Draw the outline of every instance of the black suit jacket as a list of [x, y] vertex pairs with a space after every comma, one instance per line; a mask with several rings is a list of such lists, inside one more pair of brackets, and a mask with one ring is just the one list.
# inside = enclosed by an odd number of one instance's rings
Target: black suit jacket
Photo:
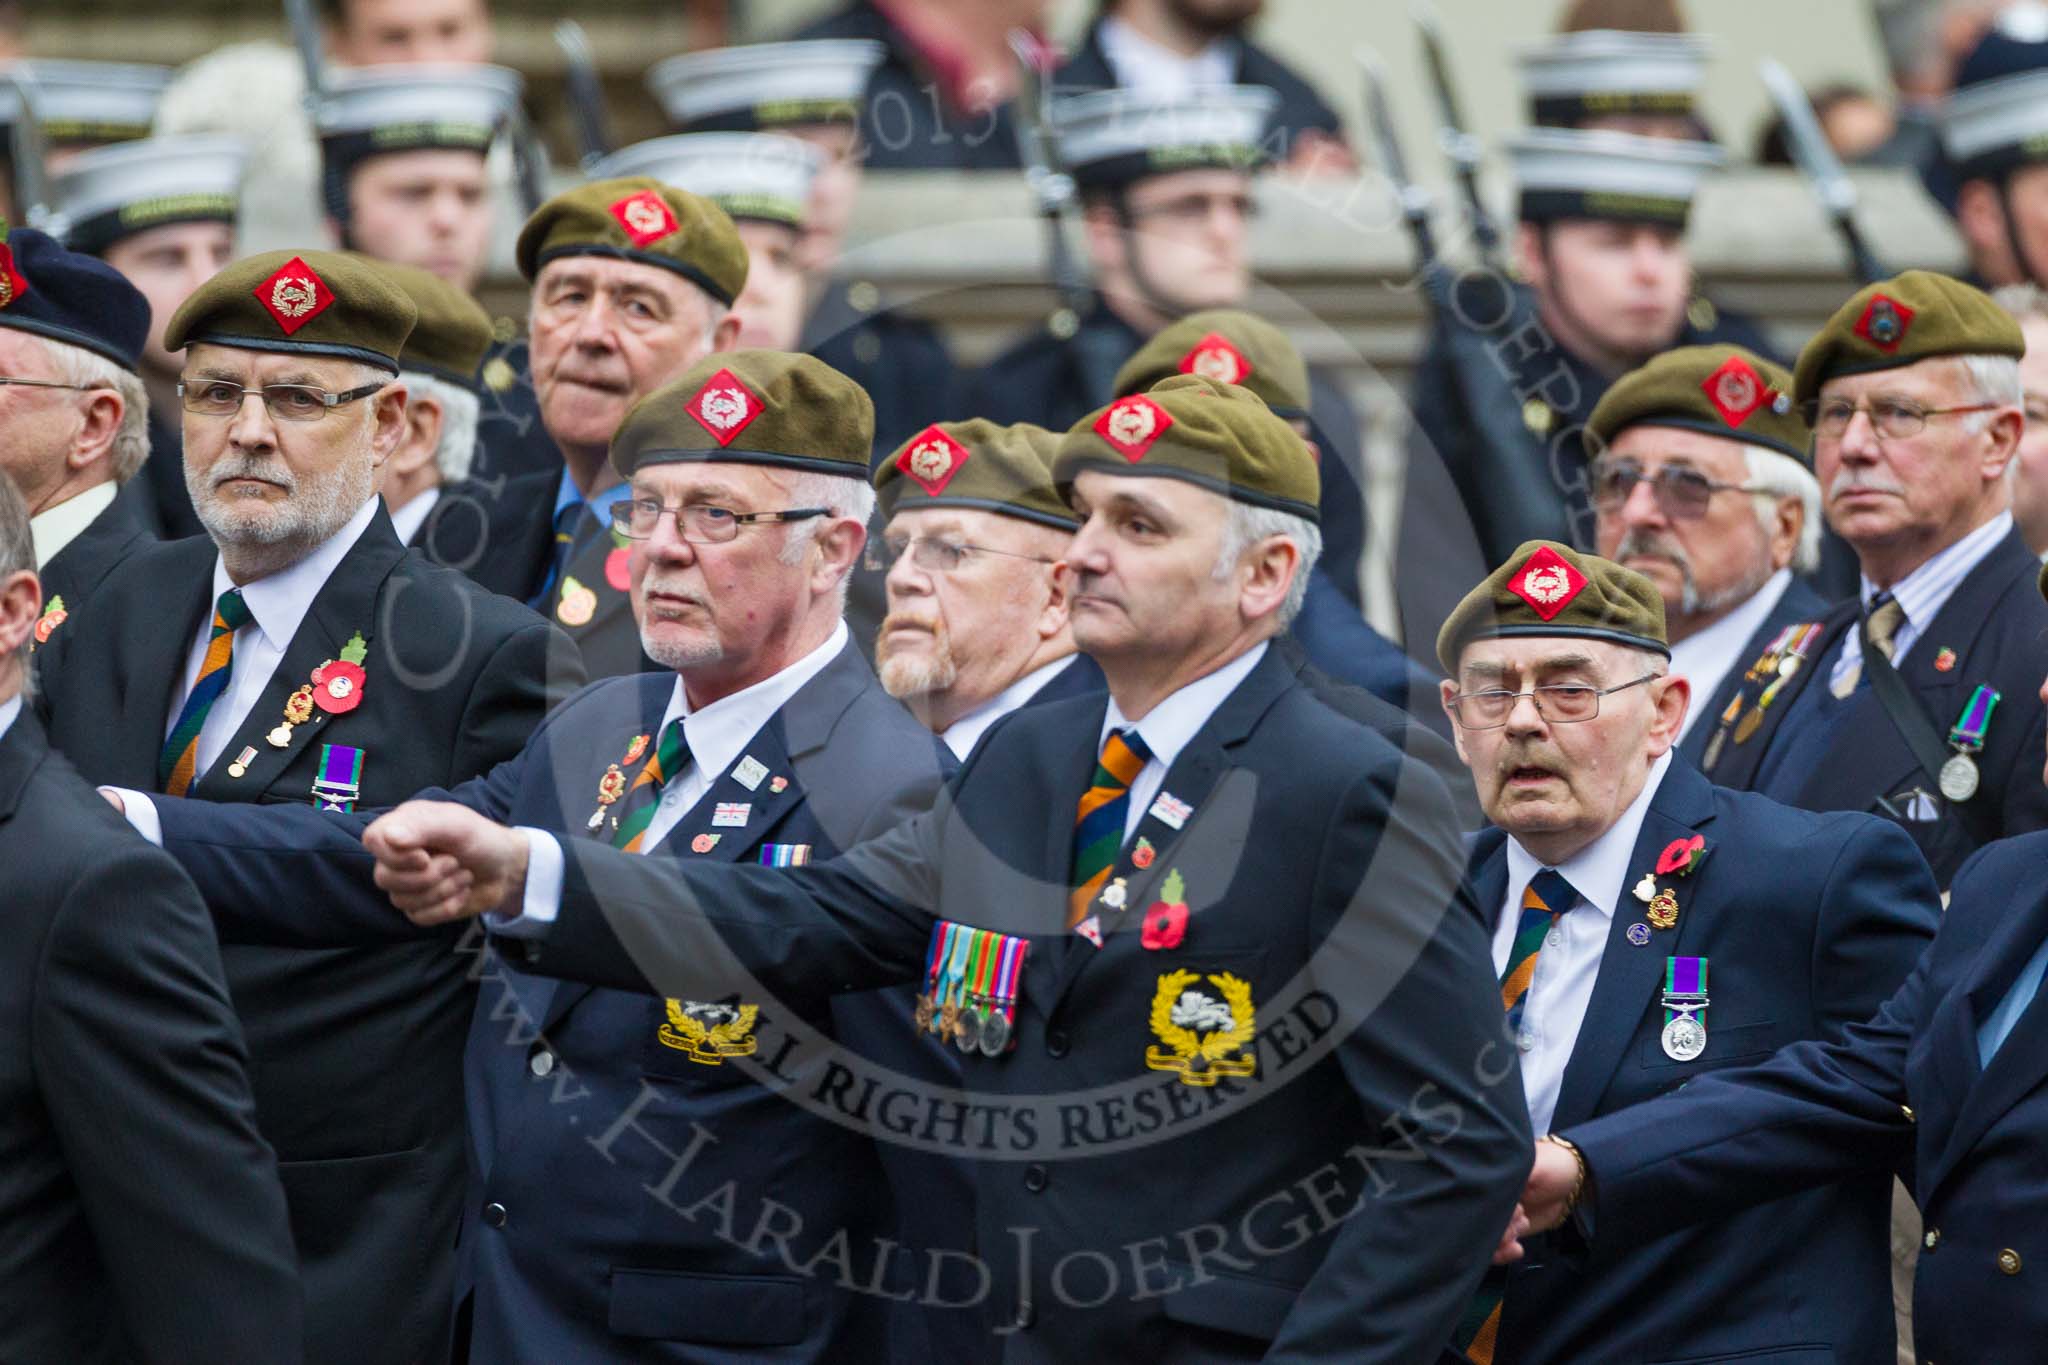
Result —
[[[1631, 888], [1673, 840], [1704, 837], [1705, 857], [1693, 873], [1657, 879], [1680, 899], [1679, 924], [1638, 946], [1627, 935], [1645, 907], [1626, 891], [1610, 925], [1593, 992], [1566, 1066], [1552, 1127], [1562, 1131], [1599, 1115], [1628, 1111], [1708, 1075], [1802, 1038], [1838, 1039], [1898, 989], [1933, 935], [1941, 911], [1933, 880], [1909, 839], [1888, 823], [1863, 815], [1797, 812], [1760, 797], [1712, 787], [1683, 759], [1673, 760], [1651, 801], [1624, 884]], [[1896, 1351], [1884, 1288], [1889, 1265], [1889, 1177], [1875, 1169], [1839, 1186], [1792, 1195], [1738, 1217], [1628, 1246], [1597, 1244], [1590, 1261], [1575, 1263], [1564, 1248], [1541, 1240], [1508, 1273], [1496, 1361], [1502, 1365], [1595, 1360], [1620, 1365], [1671, 1360], [1795, 1360], [1803, 1347], [1837, 1362], [1889, 1365]], [[1676, 1062], [1662, 1050], [1664, 972], [1670, 956], [1708, 959], [1707, 1047], [1693, 1062]], [[1474, 896], [1482, 910], [1499, 914], [1509, 890], [1505, 834], [1494, 828], [1478, 837], [1473, 864]]]
[[[1899, 1170], [1913, 1187], [1927, 1226], [1912, 1299], [1915, 1345], [1923, 1360], [2032, 1365], [2048, 1337], [2048, 1301], [2030, 1282], [2048, 1260], [2048, 1180], [2040, 1156], [2048, 1140], [2048, 992], [2037, 993], [1987, 1067], [1980, 1062], [1978, 1032], [2048, 933], [2048, 897], [2039, 874], [2048, 854], [2048, 834], [2035, 833], [1997, 842], [1970, 859], [1957, 877], [1939, 933], [1908, 979], [1866, 1022], [1850, 1027], [1839, 1040], [1801, 1042], [1754, 1066], [1703, 1078], [1677, 1094], [1568, 1131], [1593, 1171], [1594, 1201], [1584, 1221], [1596, 1248], [1612, 1243], [1616, 1252], [1683, 1219], [1699, 1219], [1830, 1182]], [[1817, 1286], [1821, 1294], [1861, 1293], [1879, 1314], [1885, 1301], [1882, 1283]]]
[[274, 1154], [257, 1131], [243, 1039], [230, 1007], [210, 923], [193, 886], [171, 861], [141, 840], [48, 744], [36, 719], [23, 713], [0, 739], [0, 862], [6, 881], [0, 938], [0, 1250], [0, 1360], [84, 1365], [120, 1361], [295, 1361], [300, 1358], [302, 1295]]
[[89, 600], [109, 573], [137, 550], [156, 542], [143, 517], [143, 509], [133, 492], [138, 486], [131, 482], [90, 524], [48, 561], [39, 572], [46, 612], [61, 598], [65, 618], [50, 631], [90, 629], [95, 618], [87, 608]]
[[1792, 578], [1770, 613], [1736, 653], [1734, 666], [1726, 673], [1710, 697], [1695, 693], [1690, 702], [1698, 717], [1677, 751], [1692, 764], [1699, 766], [1728, 704], [1742, 688], [1750, 662], [1758, 658], [1785, 627], [1798, 623], [1818, 621], [1828, 614], [1829, 604], [1801, 579]]
[[447, 486], [411, 542], [431, 561], [462, 573], [488, 590], [524, 603], [537, 591], [549, 565], [553, 546], [552, 513], [561, 471], [534, 471], [516, 475], [481, 473]]
[[[1940, 798], [1935, 775], [1922, 772], [1903, 735], [1867, 683], [1852, 696], [1832, 743], [1809, 760], [1785, 761], [1828, 696], [1828, 674], [1843, 634], [1859, 622], [1859, 603], [1842, 603], [1831, 612], [1808, 666], [1792, 675], [1747, 743], [1728, 742], [1708, 775], [1718, 784], [1755, 791], [1809, 810], [1869, 810], [1896, 819], [1912, 834], [1944, 888], [1973, 851], [1994, 840], [2048, 827], [2048, 791], [2041, 782], [2041, 760], [2048, 737], [2048, 717], [2035, 696], [2048, 669], [2048, 607], [2038, 590], [2039, 561], [2014, 531], [1969, 572], [1898, 665], [1898, 672], [1938, 733], [1945, 737], [1979, 683], [2002, 693], [1978, 761], [1981, 789], [1965, 803]], [[1910, 791], [1928, 792], [1936, 819], [1913, 819]], [[1744, 684], [1745, 709], [1752, 707], [1768, 680]], [[1938, 666], [1945, 648], [1955, 655], [1950, 668]]]
[[[862, 1102], [842, 1045], [938, 1088], [958, 1085], [952, 1058], [915, 1038], [908, 990], [835, 996], [822, 988], [770, 997], [739, 984], [688, 1000], [760, 1009], [740, 1033], [754, 1044], [750, 1057], [708, 1060], [687, 1048], [678, 1003], [531, 975], [523, 950], [484, 953], [467, 944], [482, 985], [464, 1059], [471, 1155], [462, 1273], [469, 1358], [478, 1361], [718, 1362], [961, 1359], [930, 1341], [960, 1338], [948, 1317], [890, 1297], [927, 1284], [923, 1260], [882, 1251], [884, 1236], [921, 1252], [970, 1226], [964, 1173], [928, 1157], [881, 1144], [843, 1119]], [[913, 718], [886, 695], [849, 645], [748, 741], [738, 759], [647, 856], [654, 867], [758, 862], [771, 847], [801, 846], [821, 860], [928, 807], [951, 760]], [[374, 885], [357, 838], [366, 817], [338, 818], [303, 807], [261, 810], [164, 801], [165, 844], [207, 888], [225, 938], [322, 944], [420, 938]], [[595, 847], [616, 836], [611, 824], [588, 825], [608, 765], [633, 773], [645, 759], [620, 762], [637, 736], [655, 737], [676, 681], [673, 673], [602, 681], [561, 705], [518, 757], [451, 795], [494, 820], [557, 831]], [[848, 1238], [857, 1272], [800, 1271], [838, 1233]], [[730, 1184], [734, 1234], [709, 1214], [682, 1215]], [[760, 1219], [781, 1227], [795, 1219], [786, 1250], [746, 1241]], [[686, 1171], [664, 1187], [679, 1154], [696, 1147]]]
[[[234, 1001], [249, 1041], [259, 1123], [278, 1154], [307, 1285], [308, 1358], [348, 1364], [412, 1362], [439, 1348], [447, 1325], [463, 1166], [460, 1058], [475, 991], [463, 960], [437, 941], [319, 952], [233, 944], [222, 952]], [[237, 733], [190, 790], [198, 800], [308, 806], [323, 744], [343, 744], [363, 751], [360, 805], [394, 805], [422, 788], [461, 782], [516, 754], [555, 698], [582, 680], [572, 669], [549, 676], [550, 629], [530, 612], [404, 550], [382, 509], [319, 591], [281, 662]], [[93, 782], [156, 791], [158, 759], [191, 644], [209, 610], [215, 546], [195, 539], [141, 551], [106, 580], [96, 598], [96, 629], [57, 635], [42, 656], [44, 706], [53, 741]], [[291, 693], [358, 631], [369, 645], [360, 704], [295, 727], [285, 749], [266, 742]], [[255, 750], [244, 777], [233, 777], [229, 763], [245, 746]]]
[[[964, 1062], [973, 1119], [952, 1142], [977, 1158], [977, 1229], [1006, 1361], [1142, 1360], [1160, 1362], [1422, 1361], [1449, 1335], [1525, 1173], [1529, 1135], [1516, 1069], [1501, 1061], [1498, 992], [1477, 916], [1462, 887], [1456, 828], [1439, 783], [1403, 783], [1401, 759], [1379, 739], [1321, 705], [1270, 652], [1216, 710], [1165, 775], [1163, 790], [1192, 808], [1177, 831], [1172, 808], [1156, 804], [1114, 869], [1133, 907], [1150, 905], [1178, 872], [1190, 913], [1179, 945], [1146, 949], [1137, 916], [1105, 909], [1102, 948], [1064, 930], [1074, 807], [1096, 763], [1103, 697], [1023, 708], [989, 734], [938, 808], [828, 864], [778, 871], [691, 864], [668, 870], [570, 839], [563, 911], [538, 948], [537, 970], [628, 989], [697, 994], [751, 974], [763, 989], [797, 994], [921, 978], [936, 914], [1031, 935], [1013, 1052]], [[1256, 1032], [1251, 1074], [1208, 1086], [1189, 1082], [1177, 1019], [1190, 990], [1208, 997], [1195, 1027], [1220, 1044], [1222, 1000], [1235, 1029]]]

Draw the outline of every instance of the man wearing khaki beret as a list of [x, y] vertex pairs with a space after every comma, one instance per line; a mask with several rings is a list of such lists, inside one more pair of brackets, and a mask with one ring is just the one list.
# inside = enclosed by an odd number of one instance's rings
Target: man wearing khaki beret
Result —
[[[1491, 825], [1472, 845], [1469, 877], [1492, 939], [1492, 963], [1536, 1133], [1646, 1103], [1723, 1064], [1804, 1037], [1839, 1038], [1902, 982], [1934, 931], [1939, 903], [1925, 865], [1905, 835], [1874, 817], [1813, 815], [1710, 786], [1689, 762], [1671, 756], [1691, 689], [1670, 667], [1661, 591], [1645, 575], [1553, 542], [1528, 542], [1460, 602], [1439, 633], [1443, 699]], [[1870, 1171], [1855, 1181], [1580, 1262], [1563, 1246], [1537, 1245], [1523, 1264], [1492, 1270], [1451, 1342], [1471, 1362], [1654, 1362], [1685, 1353], [1715, 1360], [1815, 1345], [1838, 1361], [1888, 1360], [1894, 1343], [1887, 1305], [1887, 1171]]]
[[1678, 752], [1699, 765], [1748, 664], [1794, 627], [1821, 619], [1828, 605], [1798, 577], [1819, 567], [1821, 525], [1819, 487], [1811, 472], [1810, 435], [1791, 398], [1792, 375], [1755, 353], [1726, 343], [1669, 350], [1614, 382], [1586, 422], [1594, 456], [1590, 472], [1596, 543], [1601, 554], [1651, 578], [1663, 599], [1674, 670], [1691, 684], [1692, 700], [1678, 734]]
[[655, 866], [582, 841], [542, 840], [447, 803], [412, 803], [384, 817], [364, 836], [395, 903], [422, 922], [493, 910], [498, 934], [525, 938], [537, 971], [660, 995], [789, 994], [913, 983], [932, 1046], [963, 1050], [967, 1136], [931, 1145], [975, 1159], [974, 1241], [985, 1275], [990, 1354], [1012, 1362], [1111, 1361], [1416, 1362], [1442, 1346], [1473, 1287], [1527, 1159], [1528, 1125], [1512, 1064], [1501, 1065], [1496, 990], [1476, 912], [1463, 891], [1452, 803], [1438, 780], [1314, 698], [1273, 652], [1317, 552], [1317, 470], [1299, 436], [1243, 388], [1180, 375], [1091, 413], [1061, 438], [1052, 474], [1081, 525], [1071, 547], [1075, 642], [1103, 668], [1109, 692], [1020, 710], [987, 734], [940, 805], [828, 863], [802, 867]]
[[[183, 351], [184, 461], [188, 486], [208, 536], [138, 550], [96, 590], [89, 630], [58, 629], [40, 652], [40, 706], [52, 743], [91, 781], [125, 789], [119, 803], [145, 836], [157, 834], [155, 795], [330, 810], [392, 803], [422, 788], [467, 780], [516, 753], [556, 696], [581, 682], [574, 670], [548, 677], [550, 628], [531, 613], [404, 549], [376, 492], [380, 471], [404, 437], [406, 392], [395, 380], [417, 310], [375, 264], [338, 253], [278, 251], [237, 261], [195, 292], [171, 319], [165, 345]], [[221, 956], [248, 1043], [259, 1129], [277, 1152], [305, 1284], [308, 1360], [407, 1365], [445, 1349], [464, 1168], [459, 1059], [475, 986], [445, 939], [333, 951], [237, 942], [231, 933]]]
[[1944, 275], [1913, 270], [1858, 291], [1815, 334], [1798, 359], [1793, 397], [1807, 409], [1828, 522], [1857, 552], [1862, 578], [1859, 597], [1755, 661], [1723, 713], [1704, 720], [1728, 735], [1708, 774], [1717, 784], [1755, 791], [1807, 809], [1872, 811], [1897, 821], [1914, 836], [1944, 889], [1969, 853], [1991, 841], [2048, 826], [2048, 793], [2037, 779], [2048, 714], [2030, 701], [2048, 667], [2048, 612], [2033, 585], [2039, 563], [2013, 525], [2008, 474], [2024, 425], [2017, 360], [2025, 345], [2018, 325], [1984, 293]]

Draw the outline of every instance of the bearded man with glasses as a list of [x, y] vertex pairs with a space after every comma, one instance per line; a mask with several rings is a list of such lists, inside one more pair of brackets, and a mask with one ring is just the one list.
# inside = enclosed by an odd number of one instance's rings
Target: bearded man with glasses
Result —
[[2034, 777], [2048, 716], [2033, 698], [2048, 667], [2048, 610], [2033, 586], [2039, 564], [2013, 523], [2009, 469], [2025, 428], [2018, 360], [2025, 343], [2020, 327], [1983, 292], [1943, 275], [1913, 270], [1858, 291], [1816, 334], [1798, 358], [1793, 397], [1812, 426], [1815, 464], [1829, 524], [1856, 551], [1861, 575], [1859, 598], [1764, 642], [1720, 712], [1707, 717], [1706, 771], [1717, 784], [1752, 790], [1805, 809], [1870, 811], [1897, 821], [1912, 834], [1945, 890], [1967, 855], [1988, 842], [2048, 826], [2048, 793]]
[[1819, 567], [1821, 526], [1819, 486], [1810, 471], [1809, 430], [1791, 400], [1792, 375], [1748, 349], [1722, 344], [1682, 347], [1665, 353], [1620, 378], [1603, 396], [1587, 422], [1594, 450], [1591, 483], [1598, 551], [1655, 582], [1664, 606], [1674, 672], [1688, 679], [1694, 700], [1679, 727], [1677, 749], [1694, 764], [1702, 764], [1719, 716], [1734, 695], [1746, 665], [1790, 625], [1820, 620], [1828, 604], [1798, 577]]
[[[320, 819], [475, 777], [516, 754], [556, 696], [582, 682], [572, 646], [538, 616], [403, 547], [377, 493], [384, 466], [405, 436], [406, 387], [396, 379], [417, 308], [374, 262], [314, 250], [271, 252], [234, 263], [196, 291], [168, 322], [167, 347], [185, 352], [180, 382], [185, 480], [208, 535], [139, 549], [99, 584], [85, 618], [56, 628], [39, 651], [40, 707], [51, 741], [89, 780], [126, 789], [117, 801], [145, 837], [158, 836], [157, 800], [183, 796], [205, 808], [299, 808]], [[306, 1359], [367, 1365], [445, 1356], [464, 1168], [460, 1055], [475, 992], [466, 960], [440, 939], [354, 947], [270, 946], [223, 934], [226, 980], [248, 1044], [258, 1129], [276, 1150], [306, 1292]], [[550, 642], [565, 656], [550, 679]]]
[[[1491, 942], [1503, 1008], [1534, 1132], [1544, 1134], [1654, 1100], [1701, 1075], [1799, 1038], [1837, 1040], [1898, 988], [1931, 937], [1940, 909], [1930, 872], [1904, 833], [1869, 815], [1819, 816], [1711, 785], [1672, 750], [1690, 700], [1690, 683], [1670, 667], [1662, 588], [1642, 573], [1554, 542], [1528, 542], [1458, 605], [1438, 638], [1443, 700], [1492, 827], [1475, 837], [1467, 875]], [[1890, 1359], [1894, 1340], [1886, 1307], [1889, 1172], [1874, 1167], [1851, 1181], [1766, 1204], [1733, 1218], [1669, 1233], [1579, 1259], [1571, 1246], [1532, 1238], [1520, 1261], [1492, 1269], [1470, 1304], [1445, 1359], [1544, 1363], [1771, 1357], [1808, 1348], [1837, 1361]], [[1546, 1137], [1537, 1149], [1569, 1162], [1571, 1150]]]

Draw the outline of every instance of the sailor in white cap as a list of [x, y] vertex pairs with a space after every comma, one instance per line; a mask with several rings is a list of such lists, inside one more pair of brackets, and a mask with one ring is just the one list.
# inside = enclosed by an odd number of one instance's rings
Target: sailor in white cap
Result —
[[1988, 287], [2027, 282], [2048, 287], [2048, 17], [2040, 6], [2016, 5], [1963, 62], [1958, 83], [1943, 113], [1942, 132], [1947, 156], [1960, 179], [1954, 214], [1969, 251], [1974, 279]]
[[1707, 39], [1684, 33], [1652, 33], [1596, 29], [1562, 33], [1523, 48], [1516, 56], [1532, 122], [1539, 126], [1606, 130], [1690, 140], [1705, 140], [1707, 133], [1694, 109], [1712, 47]]

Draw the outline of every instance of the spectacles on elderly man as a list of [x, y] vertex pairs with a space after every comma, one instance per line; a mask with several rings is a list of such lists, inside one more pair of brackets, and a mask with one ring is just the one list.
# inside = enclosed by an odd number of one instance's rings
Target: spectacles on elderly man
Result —
[[1554, 684], [1519, 692], [1502, 689], [1491, 689], [1467, 693], [1450, 699], [1449, 704], [1461, 728], [1469, 731], [1504, 727], [1520, 698], [1529, 697], [1541, 718], [1550, 723], [1577, 723], [1597, 718], [1602, 697], [1650, 682], [1659, 675], [1651, 674], [1605, 689], [1582, 684]]
[[180, 380], [176, 388], [185, 411], [202, 416], [229, 417], [238, 413], [249, 394], [260, 395], [267, 412], [274, 419], [298, 422], [317, 421], [337, 407], [372, 395], [386, 387], [388, 381], [380, 381], [342, 392], [328, 391], [312, 385], [284, 384], [252, 387], [221, 379], [205, 379], [192, 381]]
[[1991, 410], [2004, 405], [1993, 403], [1981, 403], [1948, 407], [1926, 407], [1908, 398], [1887, 396], [1874, 399], [1866, 406], [1841, 397], [1810, 400], [1802, 410], [1817, 439], [1832, 443], [1841, 440], [1857, 412], [1865, 413], [1878, 436], [1885, 439], [1904, 440], [1921, 434], [1930, 418]]
[[1697, 470], [1681, 465], [1667, 465], [1649, 474], [1635, 461], [1619, 459], [1599, 462], [1592, 478], [1592, 500], [1597, 511], [1612, 513], [1626, 503], [1637, 483], [1649, 481], [1658, 506], [1665, 516], [1674, 520], [1692, 520], [1705, 516], [1715, 493], [1729, 491], [1760, 493], [1773, 491], [1762, 486], [1719, 482]]

